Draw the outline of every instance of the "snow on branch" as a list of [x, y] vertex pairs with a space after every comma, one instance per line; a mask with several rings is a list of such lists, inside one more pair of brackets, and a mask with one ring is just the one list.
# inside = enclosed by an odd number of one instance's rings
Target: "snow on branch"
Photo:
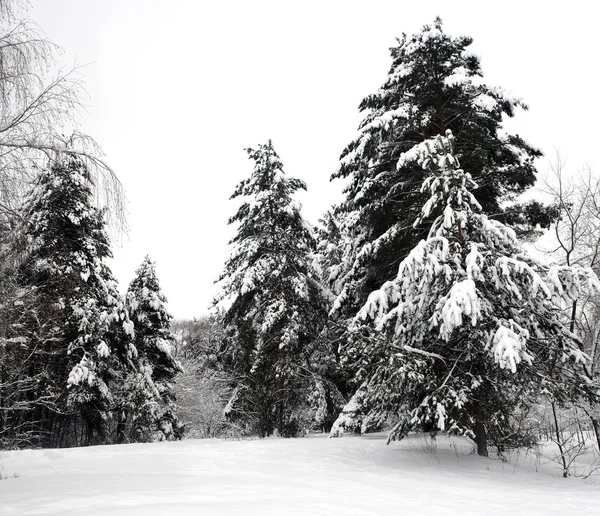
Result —
[[402, 345], [402, 350], [422, 355], [431, 358], [435, 358], [440, 360], [445, 363], [445, 359], [441, 355], [412, 347], [408, 345], [404, 345], [403, 347]]
[[509, 320], [506, 324], [501, 324], [493, 335], [491, 350], [493, 354], [495, 362], [503, 369], [508, 368], [515, 374], [518, 365], [522, 360], [531, 365], [533, 357], [526, 352], [526, 341], [529, 336], [529, 332], [520, 326], [515, 321]]
[[463, 315], [469, 317], [472, 326], [476, 326], [477, 322], [481, 317], [481, 303], [478, 296], [475, 282], [471, 279], [466, 279], [453, 285], [449, 293], [446, 298], [441, 300], [440, 304], [443, 302], [441, 313], [442, 324], [440, 326], [440, 337], [448, 341], [454, 329], [462, 325], [463, 321]]

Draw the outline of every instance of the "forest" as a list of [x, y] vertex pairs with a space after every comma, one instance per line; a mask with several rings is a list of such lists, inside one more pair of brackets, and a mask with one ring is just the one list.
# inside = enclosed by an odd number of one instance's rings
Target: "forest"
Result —
[[126, 225], [125, 198], [118, 176], [94, 139], [78, 131], [77, 116], [83, 89], [76, 68], [50, 76], [57, 50], [14, 0], [0, 0], [0, 451], [215, 438], [239, 439], [274, 436], [300, 438], [323, 432], [332, 437], [386, 431], [388, 443], [419, 433], [458, 435], [469, 439], [479, 457], [535, 447], [542, 440], [552, 441], [559, 451], [555, 458], [566, 478], [576, 455], [600, 451], [600, 178], [591, 171], [568, 176], [558, 160], [550, 176], [542, 179], [535, 165], [542, 152], [504, 126], [528, 105], [485, 81], [479, 57], [471, 52], [472, 38], [447, 34], [439, 17], [414, 34], [402, 34], [390, 50], [390, 66], [380, 87], [361, 100], [358, 132], [342, 151], [331, 180], [343, 189], [343, 202], [332, 205], [315, 226], [304, 218], [296, 194], [308, 189], [305, 181], [288, 175], [271, 139], [248, 148], [248, 173], [232, 193], [230, 254], [217, 279], [220, 292], [207, 312], [190, 321], [171, 317], [154, 261], [146, 256], [123, 293], [109, 266], [115, 236]]

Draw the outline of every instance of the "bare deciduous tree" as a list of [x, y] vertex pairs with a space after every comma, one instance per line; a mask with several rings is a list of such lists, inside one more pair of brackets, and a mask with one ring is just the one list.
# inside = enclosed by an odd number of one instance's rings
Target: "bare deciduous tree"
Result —
[[0, 0], [0, 210], [12, 212], [19, 203], [23, 192], [38, 170], [60, 153], [78, 155], [95, 175], [96, 194], [100, 203], [109, 206], [113, 224], [121, 228], [123, 224], [123, 198], [120, 183], [113, 171], [103, 158], [101, 150], [92, 138], [78, 132], [76, 119], [85, 93], [80, 76], [81, 67], [76, 66], [66, 71], [58, 70], [52, 77], [48, 72], [55, 67], [58, 47], [49, 41], [35, 23], [25, 18], [26, 4], [20, 0]]
[[[577, 265], [591, 268], [598, 274], [600, 270], [600, 178], [588, 168], [574, 177], [567, 177], [562, 160], [558, 156], [551, 168], [551, 173], [545, 181], [545, 190], [552, 198], [558, 209], [559, 218], [554, 225], [552, 243], [547, 251], [568, 266]], [[600, 356], [599, 342], [600, 338], [600, 297], [590, 296], [580, 301], [574, 301], [569, 310], [569, 329], [580, 337], [582, 349], [591, 357], [590, 365], [585, 368], [586, 374], [591, 381], [597, 379]], [[583, 407], [591, 420], [600, 451], [600, 407]]]
[[242, 435], [244, 430], [226, 419], [224, 412], [232, 392], [233, 378], [228, 366], [229, 356], [225, 333], [220, 314], [189, 320], [173, 320], [172, 329], [177, 337], [173, 355], [182, 365], [183, 371], [178, 377], [174, 387], [177, 403], [177, 416], [184, 423], [186, 435], [193, 438], [229, 437]]

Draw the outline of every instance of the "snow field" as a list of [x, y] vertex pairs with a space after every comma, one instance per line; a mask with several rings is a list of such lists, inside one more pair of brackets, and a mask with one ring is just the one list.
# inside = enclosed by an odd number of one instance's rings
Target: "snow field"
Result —
[[600, 477], [562, 479], [558, 465], [541, 461], [532, 454], [522, 454], [517, 460], [506, 463], [496, 458], [485, 459], [471, 454], [472, 446], [465, 440], [440, 436], [433, 442], [426, 436], [411, 436], [402, 442], [385, 446], [385, 434], [331, 439], [319, 436], [302, 439], [272, 439], [238, 441], [200, 440], [54, 450], [29, 450], [0, 453], [0, 475], [7, 477], [0, 481], [0, 516], [155, 515], [316, 515], [348, 515], [355, 516], [431, 514], [440, 515], [544, 515], [597, 514], [600, 506]]

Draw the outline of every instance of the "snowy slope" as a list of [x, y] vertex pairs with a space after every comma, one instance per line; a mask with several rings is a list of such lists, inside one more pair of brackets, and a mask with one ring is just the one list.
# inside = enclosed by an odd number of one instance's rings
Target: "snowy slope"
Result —
[[521, 455], [516, 462], [506, 463], [494, 458], [486, 459], [470, 454], [471, 446], [465, 441], [440, 437], [432, 444], [428, 438], [416, 436], [386, 447], [384, 435], [330, 439], [322, 437], [236, 441], [204, 440], [82, 448], [77, 449], [0, 452], [0, 474], [6, 478], [0, 481], [0, 516], [51, 515], [145, 515], [328, 515], [479, 515], [512, 514], [543, 515], [600, 514], [600, 479], [561, 478], [559, 469], [552, 464], [543, 464], [533, 455]]

